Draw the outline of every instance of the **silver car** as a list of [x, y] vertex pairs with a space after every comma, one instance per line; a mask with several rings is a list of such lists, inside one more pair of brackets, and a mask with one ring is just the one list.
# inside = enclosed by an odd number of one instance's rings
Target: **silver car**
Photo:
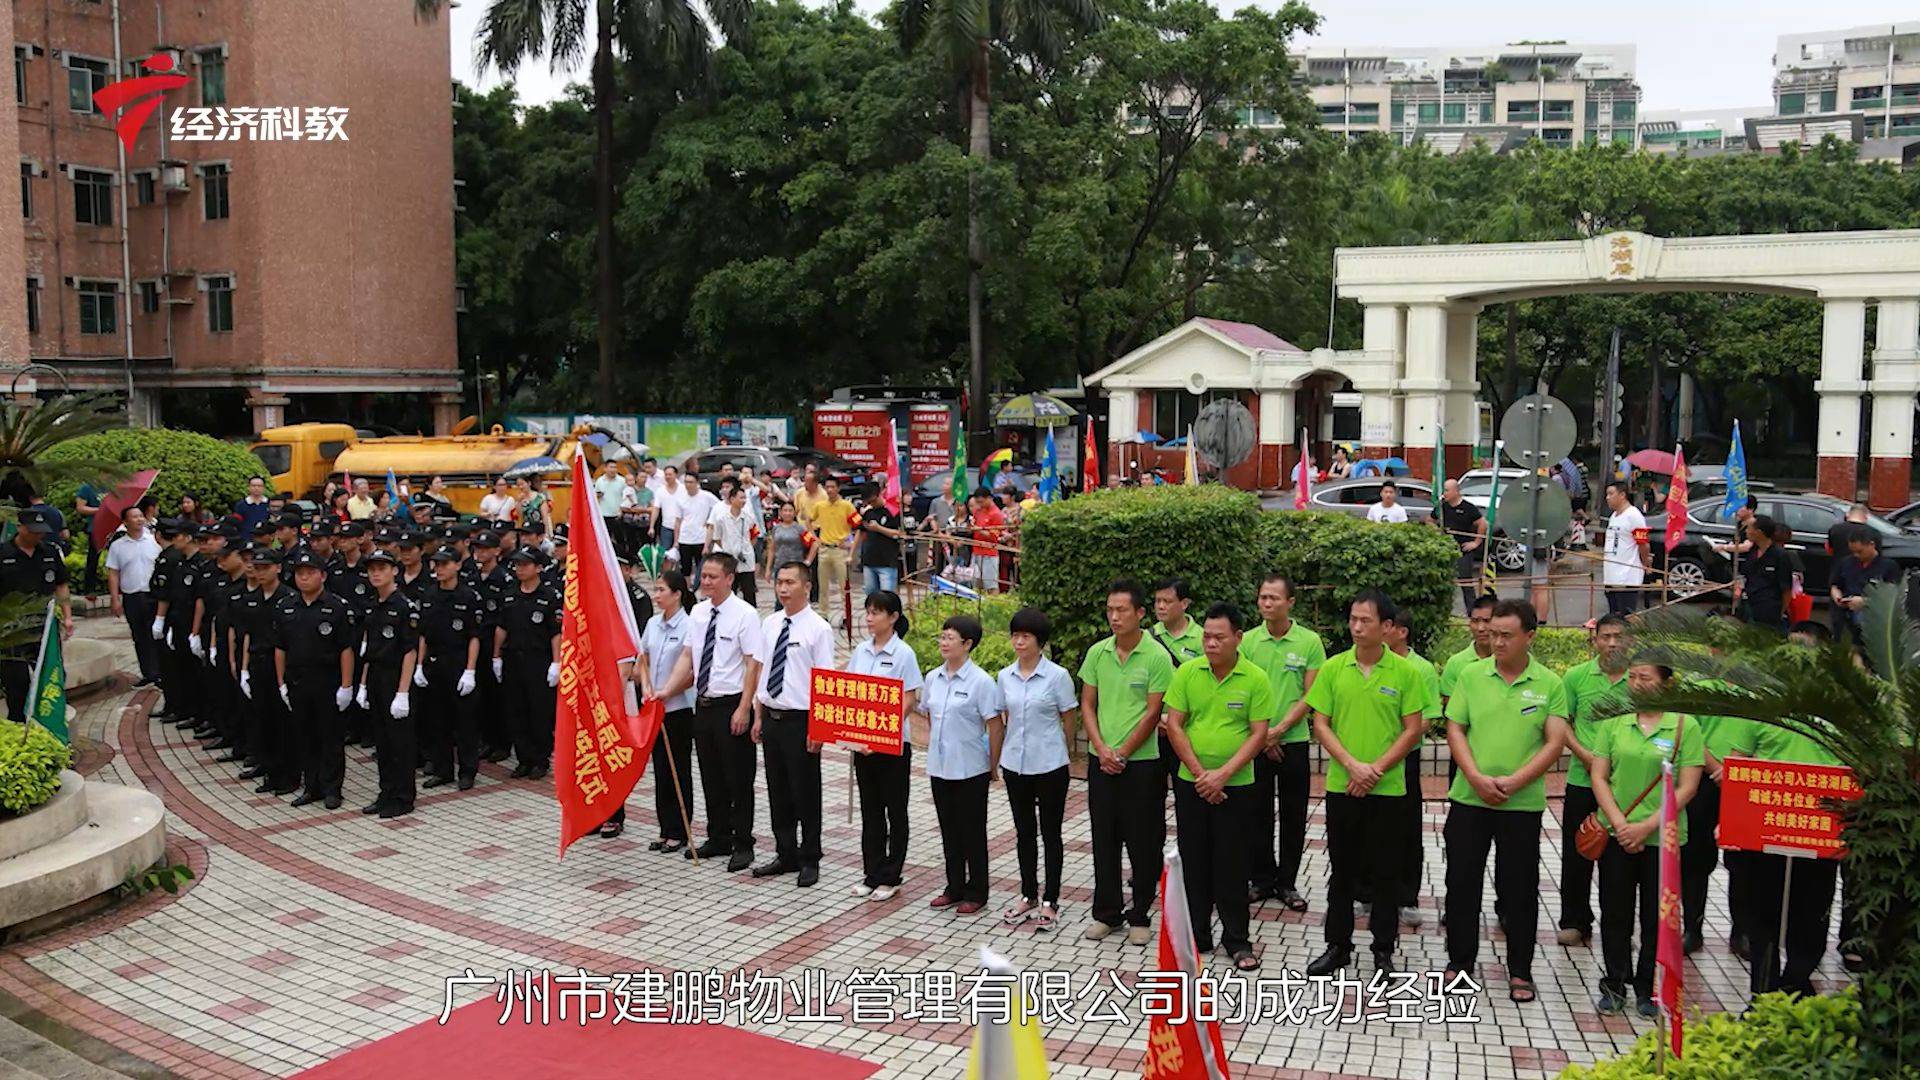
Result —
[[[1311, 509], [1344, 513], [1365, 519], [1370, 508], [1379, 502], [1383, 477], [1371, 476], [1327, 481], [1313, 486], [1310, 495]], [[1405, 508], [1409, 521], [1424, 521], [1432, 516], [1432, 489], [1426, 481], [1409, 478], [1392, 478], [1398, 490], [1398, 503]], [[1268, 510], [1292, 510], [1295, 503], [1292, 491], [1288, 490], [1262, 500], [1262, 508]]]

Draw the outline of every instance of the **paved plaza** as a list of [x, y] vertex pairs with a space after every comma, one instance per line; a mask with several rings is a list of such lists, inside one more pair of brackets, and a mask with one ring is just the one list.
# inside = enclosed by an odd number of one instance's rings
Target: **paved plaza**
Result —
[[[118, 619], [87, 618], [80, 634], [118, 639], [119, 673], [112, 685], [77, 702], [79, 767], [95, 779], [147, 788], [166, 802], [171, 856], [197, 875], [178, 898], [158, 892], [57, 932], [0, 950], [0, 996], [64, 1029], [66, 1043], [120, 1050], [122, 1071], [188, 1077], [283, 1077], [440, 1015], [448, 977], [469, 970], [489, 980], [516, 969], [611, 973], [741, 969], [819, 987], [865, 971], [974, 973], [982, 944], [1070, 989], [1076, 1015], [1102, 995], [1121, 1004], [1126, 1020], [1050, 1024], [1046, 1041], [1056, 1077], [1138, 1077], [1148, 1027], [1126, 992], [1151, 952], [1119, 942], [1081, 942], [1092, 881], [1083, 786], [1076, 780], [1068, 800], [1063, 926], [1053, 935], [1001, 928], [996, 914], [1018, 891], [1013, 828], [998, 790], [990, 801], [993, 892], [988, 910], [968, 919], [925, 906], [941, 885], [939, 838], [926, 782], [916, 782], [907, 884], [896, 901], [875, 905], [847, 894], [859, 874], [858, 822], [849, 819], [847, 754], [826, 753], [826, 855], [818, 888], [797, 890], [791, 876], [760, 880], [645, 850], [654, 833], [651, 775], [630, 800], [628, 834], [612, 842], [590, 835], [559, 861], [552, 781], [515, 780], [488, 764], [474, 790], [423, 792], [414, 816], [383, 822], [356, 812], [375, 792], [368, 753], [350, 747], [344, 809], [330, 813], [257, 794], [185, 734], [147, 718], [156, 693], [130, 690], [131, 650]], [[1481, 978], [1498, 989], [1472, 1001], [1473, 1022], [1332, 1022], [1330, 1017], [1228, 1024], [1223, 1032], [1235, 1076], [1268, 1080], [1307, 1077], [1546, 1077], [1625, 1048], [1650, 1022], [1594, 1012], [1599, 950], [1553, 945], [1561, 830], [1551, 801], [1540, 878], [1539, 1002], [1522, 1007], [1507, 1001], [1499, 932], [1483, 950]], [[825, 1020], [727, 1021], [757, 1032], [867, 1060], [887, 1078], [963, 1076], [970, 1032], [965, 1023], [909, 1019], [905, 996], [891, 1022], [856, 1023], [844, 994], [824, 1004]], [[1271, 980], [1317, 955], [1327, 862], [1317, 799], [1302, 884], [1314, 908], [1302, 916], [1269, 901], [1255, 909], [1254, 940]], [[1702, 1010], [1739, 1009], [1745, 1002], [1746, 968], [1726, 950], [1725, 875], [1716, 875], [1704, 950], [1688, 966], [1687, 995]], [[1445, 963], [1436, 905], [1442, 877], [1440, 777], [1428, 778], [1423, 925], [1402, 937], [1402, 966], [1436, 973]], [[758, 808], [761, 852], [770, 852], [763, 779]], [[1832, 954], [1818, 978], [1829, 987], [1846, 979]], [[453, 995], [458, 1006], [494, 992], [475, 985]]]

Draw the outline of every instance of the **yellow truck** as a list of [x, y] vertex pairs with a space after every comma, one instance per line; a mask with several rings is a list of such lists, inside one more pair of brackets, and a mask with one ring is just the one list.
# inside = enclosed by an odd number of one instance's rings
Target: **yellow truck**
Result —
[[[339, 423], [300, 423], [266, 430], [250, 448], [271, 473], [272, 490], [288, 492], [297, 498], [318, 499], [327, 481], [364, 477], [376, 490], [383, 486], [389, 470], [413, 490], [421, 490], [432, 476], [442, 476], [455, 509], [464, 514], [475, 514], [493, 479], [517, 463], [536, 457], [552, 457], [567, 465], [569, 471], [547, 474], [546, 483], [554, 505], [550, 520], [565, 521], [570, 501], [571, 458], [585, 445], [577, 437], [503, 431], [497, 426], [489, 433], [442, 436], [396, 436], [361, 438], [353, 426]], [[590, 464], [598, 462], [599, 448], [586, 445]]]

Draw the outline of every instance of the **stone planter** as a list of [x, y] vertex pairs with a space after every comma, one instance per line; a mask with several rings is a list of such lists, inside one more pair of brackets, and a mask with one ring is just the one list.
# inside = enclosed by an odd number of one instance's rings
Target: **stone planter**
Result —
[[150, 867], [161, 858], [165, 848], [164, 808], [158, 797], [143, 790], [87, 781], [71, 769], [61, 774], [61, 788], [49, 802], [21, 816], [0, 820], [0, 931], [113, 890], [132, 872]]

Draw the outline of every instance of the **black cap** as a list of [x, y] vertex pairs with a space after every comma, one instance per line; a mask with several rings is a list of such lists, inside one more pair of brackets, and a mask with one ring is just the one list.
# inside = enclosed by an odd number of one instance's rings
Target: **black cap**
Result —
[[520, 526], [519, 531], [525, 533], [530, 533], [536, 535], [541, 535], [545, 533], [545, 524], [535, 519]]
[[277, 528], [271, 519], [263, 519], [256, 523], [253, 529], [253, 535], [257, 537], [272, 534]]
[[309, 548], [303, 545], [292, 549], [282, 561], [284, 565], [294, 570], [309, 567], [325, 570], [325, 561]]
[[415, 548], [420, 548], [424, 546], [424, 537], [419, 531], [408, 530], [400, 533], [397, 542], [399, 546]]
[[297, 515], [285, 512], [273, 515], [268, 518], [275, 529], [286, 528], [298, 528], [301, 523], [300, 519]]
[[461, 557], [458, 551], [448, 546], [442, 546], [435, 549], [429, 556], [429, 561], [437, 563], [450, 561], [455, 562], [461, 561]]
[[435, 501], [423, 495], [414, 497], [409, 506], [409, 511], [424, 509], [431, 511], [436, 507]]
[[491, 523], [491, 527], [494, 531], [502, 534], [513, 531], [517, 531], [517, 527], [514, 522], [507, 520], [496, 520]]
[[20, 529], [38, 534], [46, 534], [52, 531], [51, 521], [46, 511], [40, 508], [29, 507], [19, 511], [17, 518]]
[[377, 543], [398, 543], [402, 531], [393, 525], [381, 525], [374, 530], [374, 538]]
[[462, 521], [456, 521], [446, 527], [445, 532], [448, 537], [454, 539], [469, 539], [477, 529], [476, 524]]
[[508, 563], [519, 562], [524, 562], [539, 566], [545, 566], [549, 560], [538, 548], [522, 547], [514, 550], [507, 558]]
[[367, 531], [366, 525], [360, 521], [349, 521], [339, 524], [337, 534], [342, 537], [356, 539], [365, 535]]
[[482, 529], [473, 534], [471, 540], [471, 546], [478, 548], [498, 548], [501, 543], [501, 538], [498, 533], [490, 529]]
[[555, 525], [552, 531], [552, 535], [555, 540], [559, 542], [568, 542], [569, 530], [568, 524], [563, 523]]
[[284, 562], [286, 557], [284, 553], [277, 549], [264, 545], [249, 543], [248, 549], [255, 563], [265, 565], [279, 565]]
[[204, 540], [224, 535], [215, 524], [201, 524], [193, 527], [193, 533], [196, 538]]
[[397, 566], [399, 561], [396, 555], [389, 551], [377, 549], [370, 553], [362, 560], [363, 564], [368, 565], [379, 562]]
[[231, 518], [220, 520], [214, 527], [215, 533], [230, 540], [240, 539], [243, 535], [243, 530], [239, 521]]
[[322, 517], [309, 530], [310, 537], [319, 538], [329, 538], [335, 536], [339, 530], [337, 522], [330, 518]]

